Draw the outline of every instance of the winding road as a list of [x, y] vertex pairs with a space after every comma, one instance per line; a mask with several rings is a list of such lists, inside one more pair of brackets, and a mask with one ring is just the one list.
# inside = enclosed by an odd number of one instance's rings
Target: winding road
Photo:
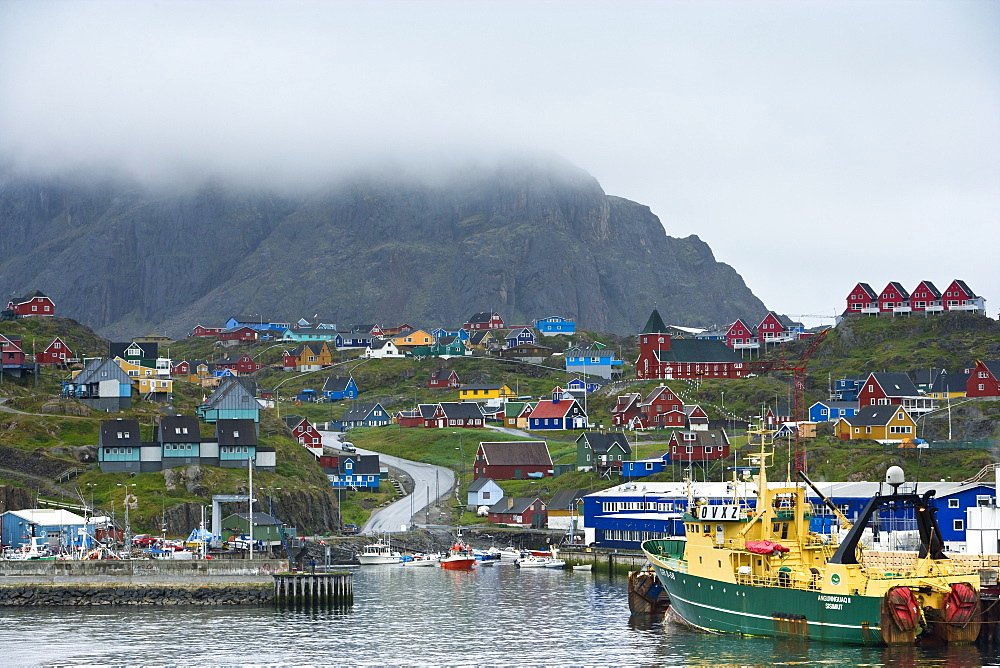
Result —
[[[379, 454], [381, 463], [402, 470], [413, 479], [415, 492], [375, 512], [361, 530], [363, 534], [397, 533], [407, 531], [424, 510], [438, 499], [446, 497], [451, 493], [455, 483], [455, 474], [450, 469], [420, 462], [416, 462], [385, 454], [368, 451], [358, 448], [357, 454]], [[337, 432], [320, 431], [324, 446], [338, 449], [343, 435]]]

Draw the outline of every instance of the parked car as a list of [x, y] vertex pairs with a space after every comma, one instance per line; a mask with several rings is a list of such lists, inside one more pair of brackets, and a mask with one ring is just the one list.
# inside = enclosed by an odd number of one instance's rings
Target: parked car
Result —
[[341, 442], [341, 450], [348, 452], [356, 452], [355, 446], [350, 442]]
[[359, 533], [359, 527], [355, 524], [345, 524], [342, 529], [342, 533], [346, 535], [356, 534]]

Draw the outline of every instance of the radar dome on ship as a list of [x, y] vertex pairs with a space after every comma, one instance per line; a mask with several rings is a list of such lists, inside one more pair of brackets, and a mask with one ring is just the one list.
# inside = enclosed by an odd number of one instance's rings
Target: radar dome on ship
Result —
[[904, 483], [905, 479], [903, 470], [900, 466], [894, 465], [887, 469], [885, 477], [885, 482], [893, 487], [897, 487]]

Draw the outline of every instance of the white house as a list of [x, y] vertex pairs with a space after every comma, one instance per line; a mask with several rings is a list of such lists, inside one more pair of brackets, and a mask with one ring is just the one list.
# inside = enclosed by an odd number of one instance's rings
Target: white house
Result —
[[495, 482], [489, 478], [478, 478], [468, 488], [467, 508], [472, 511], [481, 506], [491, 506], [504, 497], [503, 489]]
[[392, 341], [379, 339], [374, 339], [365, 350], [364, 356], [370, 358], [404, 358], [403, 354]]

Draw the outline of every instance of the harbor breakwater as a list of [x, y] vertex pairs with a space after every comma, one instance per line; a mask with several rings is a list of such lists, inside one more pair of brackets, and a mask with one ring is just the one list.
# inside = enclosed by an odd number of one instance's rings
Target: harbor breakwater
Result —
[[203, 583], [248, 582], [271, 583], [273, 573], [289, 571], [288, 560], [194, 560], [174, 561], [165, 559], [139, 560], [46, 560], [0, 561], [0, 586], [24, 583], [154, 583]]
[[221, 583], [191, 584], [136, 584], [114, 583], [82, 583], [78, 584], [21, 584], [0, 586], [0, 607], [51, 606], [168, 606], [181, 605], [208, 606], [231, 605], [259, 605], [270, 604], [275, 599], [275, 586], [270, 583], [225, 584]]

